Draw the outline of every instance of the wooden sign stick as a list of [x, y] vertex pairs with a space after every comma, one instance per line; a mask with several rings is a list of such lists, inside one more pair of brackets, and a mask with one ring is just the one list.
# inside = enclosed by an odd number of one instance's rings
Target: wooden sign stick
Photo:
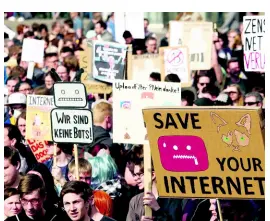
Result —
[[28, 79], [32, 80], [34, 71], [35, 63], [36, 62], [31, 62], [33, 61], [29, 62], [28, 61], [27, 75], [27, 79]]
[[[144, 145], [143, 149], [144, 153], [144, 193], [146, 196], [146, 192], [152, 192], [152, 176], [151, 159], [151, 152], [149, 144], [145, 145]], [[144, 206], [145, 210], [145, 216], [148, 217], [152, 217], [152, 209], [148, 206]]]
[[58, 144], [54, 143], [54, 148], [53, 161], [53, 165], [54, 167], [58, 165], [56, 164], [57, 162], [56, 163], [57, 158], [56, 160], [57, 154], [57, 145]]
[[104, 99], [107, 100], [107, 95], [108, 94], [104, 93]]
[[78, 149], [77, 144], [74, 144], [74, 151], [75, 165], [75, 174], [76, 180], [80, 181], [79, 180], [79, 173], [78, 158]]
[[223, 221], [222, 211], [221, 210], [221, 206], [218, 198], [217, 200], [216, 198], [217, 202], [218, 209], [220, 220], [221, 221]]

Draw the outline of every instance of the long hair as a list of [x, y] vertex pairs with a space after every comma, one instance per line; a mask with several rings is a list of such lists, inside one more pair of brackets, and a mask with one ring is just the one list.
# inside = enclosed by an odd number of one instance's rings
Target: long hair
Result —
[[94, 204], [98, 210], [101, 214], [108, 217], [112, 217], [113, 207], [113, 202], [110, 196], [105, 192], [101, 190], [95, 190], [93, 191], [94, 199]]
[[244, 104], [244, 99], [243, 92], [241, 90], [240, 86], [237, 84], [232, 84], [228, 86], [231, 87], [235, 87], [236, 88], [239, 95], [239, 97], [237, 101], [236, 102], [237, 106], [243, 106]]

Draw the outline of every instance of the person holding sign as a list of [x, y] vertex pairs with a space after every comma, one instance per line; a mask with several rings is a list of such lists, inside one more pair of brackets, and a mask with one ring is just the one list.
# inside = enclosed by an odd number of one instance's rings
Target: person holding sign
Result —
[[[126, 221], [137, 221], [139, 216], [141, 221], [160, 220], [166, 220], [177, 221], [181, 220], [182, 216], [182, 199], [163, 198], [159, 198], [156, 183], [156, 176], [152, 165], [152, 192], [147, 192], [147, 196], [144, 196], [144, 193], [140, 193], [132, 198], [129, 205], [129, 209]], [[133, 173], [136, 179], [137, 185], [141, 191], [144, 189], [144, 169], [143, 158], [136, 158], [133, 163], [135, 164]], [[153, 218], [144, 216], [145, 211], [144, 210], [145, 205], [149, 206], [153, 211]]]

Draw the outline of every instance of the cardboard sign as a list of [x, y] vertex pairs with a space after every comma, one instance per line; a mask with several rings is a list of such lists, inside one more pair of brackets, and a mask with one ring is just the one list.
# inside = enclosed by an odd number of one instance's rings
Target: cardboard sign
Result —
[[156, 108], [147, 108], [143, 110], [144, 120], [146, 124], [157, 181], [158, 192], [160, 197], [211, 198], [231, 198], [264, 199], [265, 173], [265, 148], [260, 126], [260, 113], [258, 108], [231, 107], [195, 108], [190, 107], [182, 108]]
[[112, 92], [112, 86], [105, 83], [100, 82], [93, 80], [87, 80], [89, 81], [85, 81], [84, 84], [86, 88], [87, 94], [108, 94]]
[[115, 31], [115, 35], [116, 41], [122, 44], [125, 44], [125, 40], [123, 36], [124, 31], [129, 30], [132, 35], [134, 39], [143, 39], [145, 38], [144, 27], [144, 13], [142, 12], [116, 12], [114, 13]]
[[181, 106], [181, 84], [177, 83], [157, 82], [148, 82], [128, 81], [124, 81], [116, 80], [113, 85], [113, 132], [113, 141], [117, 143], [147, 144], [148, 142], [147, 134], [143, 119], [142, 112], [142, 108], [149, 106]]
[[243, 27], [243, 34], [244, 56], [244, 63], [245, 71], [265, 71], [265, 49], [266, 45], [265, 40], [265, 32], [266, 28], [265, 23], [265, 16], [244, 16]]
[[161, 77], [164, 81], [164, 78], [169, 74], [177, 74], [181, 81], [181, 83], [189, 83], [190, 81], [189, 62], [188, 51], [187, 47], [163, 47], [161, 48], [160, 48], [161, 68]]
[[50, 111], [55, 107], [54, 103], [54, 99], [53, 96], [35, 95], [27, 95], [27, 99], [26, 120], [26, 139], [44, 140], [48, 141], [52, 141], [51, 130]]
[[187, 46], [189, 50], [190, 56], [190, 70], [207, 70], [211, 69], [211, 56], [212, 48], [213, 26], [213, 22], [188, 22], [170, 21], [170, 30], [169, 46]]
[[53, 85], [54, 89], [54, 94], [55, 106], [58, 107], [65, 107], [82, 108], [86, 107], [87, 103], [86, 96], [86, 90], [84, 84], [77, 82], [57, 82]]
[[59, 143], [66, 143], [85, 144], [89, 144], [93, 142], [93, 133], [92, 124], [93, 126], [92, 111], [85, 109], [64, 109], [56, 108], [51, 111], [52, 133], [52, 138], [54, 142]]
[[160, 73], [161, 70], [160, 65], [160, 58], [159, 54], [147, 54], [143, 55], [132, 55], [131, 61], [129, 66], [128, 67], [128, 80], [145, 81], [149, 81], [149, 77], [152, 72], [156, 72]]
[[48, 150], [47, 145], [47, 141], [41, 141], [28, 139], [27, 142], [36, 159], [39, 163], [43, 163], [50, 159], [51, 157], [48, 155], [47, 154]]
[[44, 47], [45, 43], [44, 40], [28, 39], [27, 38], [23, 40], [22, 56], [21, 60], [23, 61], [32, 62], [43, 63], [44, 51]]
[[84, 69], [84, 72], [81, 77], [81, 82], [83, 83], [88, 80], [89, 80], [89, 78], [93, 76], [91, 76], [92, 74], [92, 48], [88, 46], [87, 46], [85, 50], [86, 51], [79, 51], [79, 67]]
[[98, 41], [94, 41], [93, 46], [93, 77], [98, 80], [111, 83], [116, 79], [124, 79], [124, 75], [126, 60], [127, 47], [128, 46], [115, 43]]

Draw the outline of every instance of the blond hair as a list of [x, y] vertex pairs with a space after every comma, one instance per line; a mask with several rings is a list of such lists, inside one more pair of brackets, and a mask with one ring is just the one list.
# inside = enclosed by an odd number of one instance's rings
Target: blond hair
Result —
[[103, 102], [100, 102], [94, 105], [92, 110], [93, 112], [93, 117], [94, 123], [102, 123], [105, 119], [108, 116], [112, 116], [112, 105], [110, 103], [102, 101]]
[[[89, 173], [91, 177], [92, 175], [92, 168], [91, 164], [87, 160], [83, 158], [79, 158], [78, 161], [78, 167], [79, 173]], [[74, 160], [70, 162], [68, 166], [69, 171], [70, 172], [68, 173], [75, 174], [75, 160]]]

